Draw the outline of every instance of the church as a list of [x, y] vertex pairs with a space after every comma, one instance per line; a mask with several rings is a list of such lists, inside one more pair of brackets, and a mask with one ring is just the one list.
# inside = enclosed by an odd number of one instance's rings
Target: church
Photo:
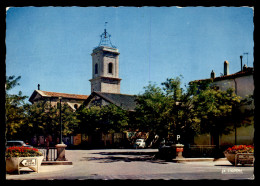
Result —
[[122, 79], [119, 78], [119, 57], [120, 53], [116, 47], [111, 44], [110, 36], [105, 29], [103, 34], [101, 36], [101, 40], [98, 47], [94, 48], [94, 49], [91, 55], [92, 57], [92, 79], [90, 79], [91, 85], [91, 95], [84, 101], [83, 105], [87, 106], [96, 105], [101, 105], [114, 104], [122, 108], [122, 109], [134, 111], [135, 107], [135, 96], [131, 95], [121, 94], [120, 91], [120, 84]]
[[101, 105], [114, 104], [126, 110], [133, 111], [136, 105], [135, 102], [135, 95], [120, 94], [120, 84], [122, 79], [119, 78], [119, 56], [120, 54], [117, 48], [111, 43], [110, 36], [105, 28], [103, 32], [101, 36], [101, 41], [97, 47], [93, 49], [92, 55], [92, 79], [89, 80], [91, 85], [91, 95], [82, 95], [74, 94], [62, 93], [47, 91], [40, 90], [40, 85], [38, 85], [38, 90], [35, 90], [29, 99], [32, 104], [42, 100], [47, 101], [54, 105], [58, 103], [60, 98], [62, 101], [62, 103], [67, 103], [74, 111], [82, 105], [89, 107], [94, 104], [97, 105]]
[[[136, 104], [135, 99], [135, 95], [120, 94], [120, 84], [122, 79], [119, 78], [119, 56], [120, 54], [117, 48], [112, 44], [110, 39], [111, 35], [110, 35], [105, 28], [104, 31], [101, 35], [101, 39], [99, 45], [93, 49], [91, 56], [92, 56], [92, 79], [89, 80], [91, 85], [91, 95], [82, 95], [74, 94], [62, 93], [47, 91], [40, 90], [40, 86], [38, 83], [38, 90], [34, 90], [34, 91], [28, 100], [33, 104], [42, 101], [49, 102], [53, 107], [61, 102], [62, 104], [67, 103], [74, 112], [81, 106], [90, 107], [94, 105], [98, 105], [102, 106], [110, 104], [113, 104], [125, 110], [130, 111], [134, 111]], [[78, 135], [66, 140], [71, 144], [77, 145], [81, 143], [82, 137], [80, 133]], [[103, 139], [108, 139], [109, 143], [113, 143], [110, 135], [101, 138]], [[116, 136], [123, 136], [120, 134], [116, 134]]]

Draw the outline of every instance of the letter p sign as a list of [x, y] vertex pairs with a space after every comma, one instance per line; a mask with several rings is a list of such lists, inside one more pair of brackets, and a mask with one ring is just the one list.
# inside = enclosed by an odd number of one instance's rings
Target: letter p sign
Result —
[[180, 135], [177, 135], [177, 142], [180, 138]]

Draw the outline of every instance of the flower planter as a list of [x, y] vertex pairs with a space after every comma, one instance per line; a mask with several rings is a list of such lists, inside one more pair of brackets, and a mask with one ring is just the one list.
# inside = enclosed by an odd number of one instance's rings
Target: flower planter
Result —
[[[19, 174], [19, 169], [22, 167], [27, 167], [36, 172], [38, 172], [38, 170], [41, 164], [44, 157], [42, 156], [39, 156], [35, 157], [12, 157], [6, 158], [6, 172], [9, 173], [18, 172]], [[29, 162], [33, 162], [33, 164], [27, 163]]]
[[19, 174], [20, 172], [20, 168], [25, 167], [27, 167], [34, 171], [38, 172], [40, 166], [44, 157], [43, 156], [41, 152], [39, 152], [39, 150], [35, 148], [25, 147], [24, 146], [20, 147], [16, 146], [11, 146], [13, 147], [8, 147], [6, 150], [6, 172], [9, 173], [16, 172], [17, 170]]
[[227, 153], [225, 152], [224, 154], [228, 161], [233, 165], [235, 165], [235, 158], [236, 154], [231, 153]]
[[244, 165], [245, 164], [253, 164], [254, 160], [254, 156], [253, 151], [254, 153], [254, 147], [250, 145], [235, 145], [235, 146], [228, 148], [224, 153], [224, 154], [227, 159], [231, 164], [236, 166], [236, 165], [240, 163], [240, 164]]

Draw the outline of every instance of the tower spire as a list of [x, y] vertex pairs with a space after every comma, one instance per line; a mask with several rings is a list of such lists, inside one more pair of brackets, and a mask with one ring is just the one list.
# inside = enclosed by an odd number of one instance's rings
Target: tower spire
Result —
[[110, 39], [111, 36], [107, 31], [106, 27], [108, 22], [105, 22], [105, 25], [104, 32], [100, 35], [101, 39], [99, 44], [98, 47], [101, 46], [106, 46], [114, 48], [116, 48], [116, 46], [112, 45], [112, 43]]

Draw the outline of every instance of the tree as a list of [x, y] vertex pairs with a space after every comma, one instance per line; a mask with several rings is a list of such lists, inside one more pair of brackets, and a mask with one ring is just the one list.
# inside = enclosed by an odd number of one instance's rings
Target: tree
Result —
[[127, 111], [124, 110], [112, 104], [108, 104], [110, 105], [102, 106], [93, 106], [89, 108], [83, 107], [80, 108], [77, 112], [77, 117], [80, 122], [79, 123], [79, 127], [80, 131], [90, 135], [98, 132], [106, 134], [108, 133], [121, 132], [127, 129], [128, 124], [129, 120]]
[[98, 106], [93, 106], [89, 108], [84, 107], [80, 107], [77, 111], [77, 118], [79, 121], [79, 131], [83, 132], [90, 135], [91, 134], [97, 130], [98, 130], [99, 126], [100, 112], [100, 107]]
[[162, 83], [163, 87], [162, 89], [155, 85], [149, 84], [146, 88], [144, 86], [145, 92], [137, 97], [136, 119], [136, 123], [140, 125], [134, 127], [145, 131], [149, 131], [160, 136], [160, 138], [167, 138], [172, 141], [176, 142], [176, 136], [181, 135], [182, 141], [191, 142], [195, 133], [193, 126], [194, 121], [195, 121], [191, 105], [192, 105], [192, 91], [189, 89], [185, 91], [181, 86], [181, 80], [182, 76], [174, 78], [169, 78], [164, 82]]
[[235, 144], [236, 142], [236, 128], [237, 128], [243, 125], [246, 126], [252, 124], [252, 120], [248, 119], [248, 117], [252, 116], [253, 109], [250, 109], [243, 112], [241, 107], [250, 105], [253, 99], [243, 99], [235, 94], [233, 89], [231, 88], [224, 91], [219, 90], [218, 88], [209, 82], [203, 82], [203, 85], [200, 86], [201, 82], [192, 82], [195, 84], [190, 86], [197, 87], [197, 91], [193, 92], [192, 102], [193, 108], [196, 114], [197, 121], [196, 126], [198, 133], [210, 133], [213, 140], [213, 144], [216, 145], [215, 152], [216, 157], [222, 156], [223, 154], [219, 148], [221, 147], [219, 144], [219, 136], [223, 134], [228, 134], [232, 131], [235, 131]]
[[141, 131], [147, 131], [151, 133], [152, 134], [157, 134], [161, 137], [167, 137], [168, 135], [169, 128], [172, 123], [172, 119], [169, 115], [169, 108], [171, 104], [172, 106], [172, 101], [166, 96], [163, 93], [162, 89], [154, 84], [150, 83], [148, 86], [144, 87], [145, 91], [143, 94], [138, 95], [136, 100], [137, 104], [136, 111], [135, 115], [134, 128], [138, 129]]
[[[60, 134], [60, 109], [55, 106], [51, 106], [51, 104], [47, 102], [42, 101], [34, 104], [30, 106], [28, 113], [28, 131], [30, 131], [31, 135], [32, 136], [36, 134], [39, 135], [49, 135], [59, 136]], [[78, 125], [78, 121], [76, 117], [76, 114], [66, 103], [61, 105], [62, 121], [62, 131], [63, 135], [74, 134], [77, 129]]]
[[242, 113], [241, 110], [241, 106], [245, 104], [247, 100], [240, 98], [242, 97], [237, 96], [231, 88], [225, 91], [218, 90], [213, 87], [209, 87], [197, 94], [193, 98], [193, 104], [195, 111], [196, 109], [197, 117], [200, 120], [199, 125], [200, 133], [209, 133], [213, 136], [214, 142], [217, 146], [219, 145], [218, 136], [222, 134], [227, 134], [234, 130], [234, 123], [237, 127], [241, 126], [242, 122], [245, 123], [246, 119], [249, 115], [248, 112]]
[[241, 114], [240, 109], [242, 101], [240, 97], [235, 94], [231, 88], [226, 91], [221, 91], [212, 85], [212, 80], [193, 82], [188, 85], [185, 90], [181, 87], [181, 80], [182, 76], [174, 78], [169, 78], [164, 82], [162, 83], [163, 87], [162, 89], [154, 85], [149, 84], [146, 88], [144, 86], [145, 92], [137, 97], [136, 120], [135, 119], [136, 128], [148, 131], [152, 131], [164, 137], [169, 137], [171, 140], [176, 142], [176, 136], [177, 134], [181, 135], [181, 143], [192, 143], [195, 134], [206, 133], [211, 133], [216, 138], [221, 134], [227, 134], [233, 130], [234, 122], [238, 123], [240, 121], [245, 119], [245, 114]]
[[200, 119], [200, 126], [201, 124], [200, 130], [202, 133], [207, 132], [209, 132], [212, 128], [217, 127], [221, 130], [223, 131], [224, 127], [223, 122], [221, 124], [216, 120], [226, 120], [228, 116], [232, 116], [232, 110], [237, 107], [241, 100], [241, 98], [234, 93], [232, 89], [228, 89], [227, 91], [223, 91], [219, 90], [214, 87], [206, 87], [206, 88], [198, 91], [198, 93], [194, 94], [193, 99], [193, 108], [197, 111], [197, 115]]
[[192, 107], [192, 98], [194, 91], [194, 87], [186, 87], [185, 91], [181, 86], [181, 79], [184, 78], [180, 75], [179, 77], [173, 78], [167, 78], [167, 80], [161, 84], [164, 85], [163, 90], [165, 91], [165, 95], [167, 96], [171, 103], [168, 108], [169, 112], [168, 113], [168, 117], [172, 119], [171, 123], [172, 123], [169, 129], [169, 133], [171, 137], [171, 140], [177, 142], [177, 141], [176, 136], [181, 134], [181, 138], [178, 142], [187, 143], [192, 143], [193, 141], [193, 137], [196, 133], [196, 129], [195, 125], [198, 120], [197, 121], [196, 115]]
[[6, 93], [5, 95], [6, 99], [6, 103], [5, 107], [6, 111], [6, 135], [7, 139], [22, 139], [23, 137], [23, 131], [21, 131], [22, 127], [26, 124], [27, 118], [27, 113], [26, 111], [29, 105], [25, 103], [25, 99], [29, 97], [23, 95], [21, 91], [20, 90], [18, 94], [11, 94], [8, 92], [16, 86], [20, 85], [19, 81], [21, 78], [21, 76], [16, 77], [14, 76], [6, 76]]
[[100, 113], [101, 117], [100, 124], [100, 128], [102, 132], [107, 133], [122, 132], [127, 129], [128, 123], [129, 122], [128, 115], [127, 111], [126, 111], [119, 107], [114, 105], [115, 104], [111, 104], [101, 107]]

